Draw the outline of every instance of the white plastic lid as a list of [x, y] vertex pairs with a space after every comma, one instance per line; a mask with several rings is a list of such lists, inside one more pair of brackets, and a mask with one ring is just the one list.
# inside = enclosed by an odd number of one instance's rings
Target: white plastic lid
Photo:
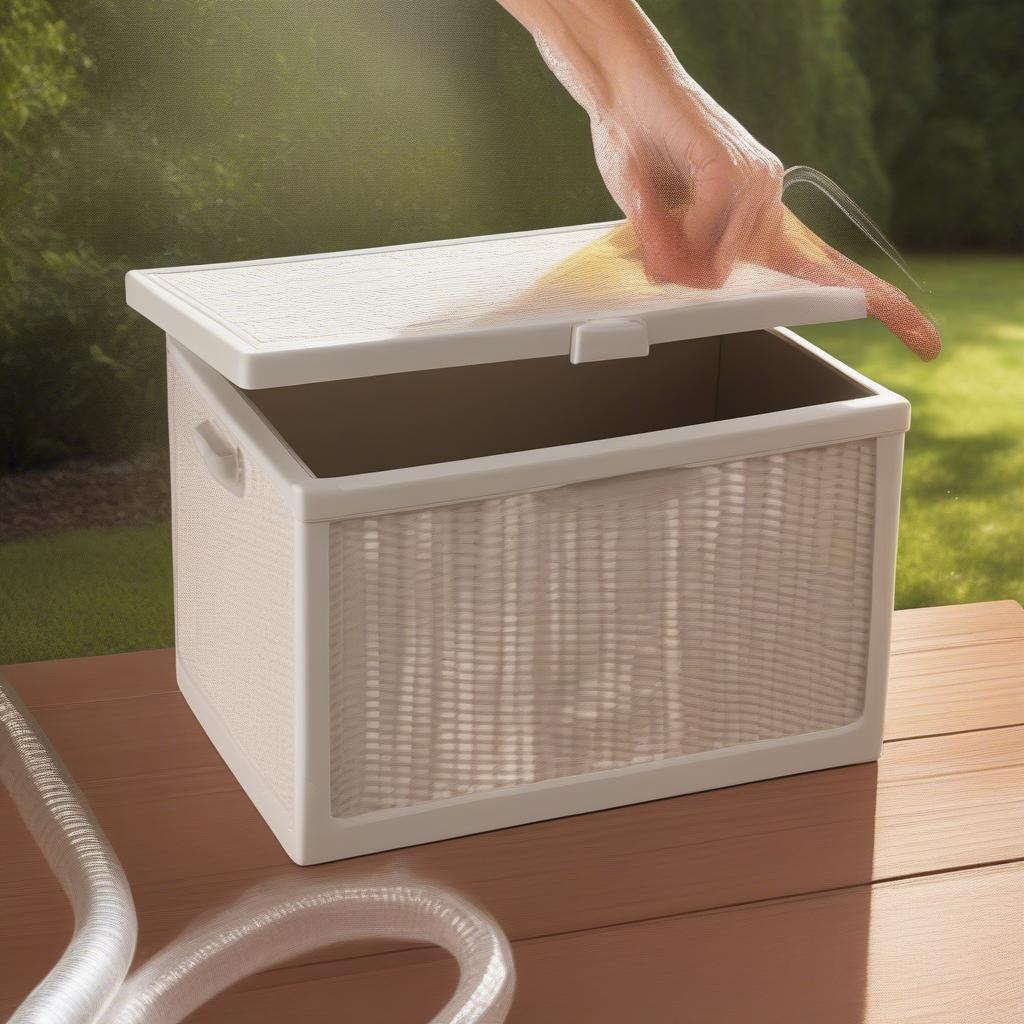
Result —
[[765, 328], [856, 319], [865, 316], [864, 295], [857, 289], [825, 287], [750, 265], [738, 264], [723, 289], [707, 290], [649, 283], [628, 243], [627, 227], [612, 223], [307, 256], [129, 272], [126, 282], [127, 303], [243, 389], [254, 389], [469, 364], [571, 354], [575, 330], [592, 321], [629, 320], [631, 354], [637, 354], [636, 330], [645, 333], [648, 344]]

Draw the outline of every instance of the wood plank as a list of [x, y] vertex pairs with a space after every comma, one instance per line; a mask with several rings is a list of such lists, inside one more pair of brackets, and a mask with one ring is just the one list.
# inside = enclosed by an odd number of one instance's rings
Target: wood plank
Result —
[[[519, 985], [508, 1024], [559, 1024], [582, 1020], [593, 1024], [678, 1024], [682, 1021], [710, 1021], [734, 1024], [909, 1024], [1018, 1024], [1024, 1017], [1024, 864], [1015, 863], [898, 881], [529, 940], [514, 944]], [[192, 1024], [260, 1024], [291, 1016], [313, 1024], [341, 1019], [372, 1020], [377, 1024], [420, 1024], [441, 1006], [455, 983], [454, 965], [431, 950], [381, 955], [359, 963], [338, 963], [334, 975], [300, 984], [274, 984], [273, 972], [262, 976], [267, 984], [226, 992], [190, 1017]]]
[[[889, 744], [879, 765], [853, 766], [547, 822], [314, 868], [299, 869], [290, 864], [225, 769], [199, 769], [92, 783], [82, 787], [121, 856], [134, 890], [141, 922], [140, 953], [148, 956], [197, 916], [228, 902], [246, 888], [269, 877], [352, 878], [394, 869], [449, 884], [490, 909], [513, 938], [555, 933], [837, 887], [1024, 856], [1024, 727]], [[14, 837], [6, 852], [7, 869], [0, 879], [0, 919], [6, 932], [20, 937], [8, 954], [13, 977], [35, 977], [59, 950], [68, 910], [29, 840], [7, 815], [0, 829]], [[339, 955], [358, 956], [377, 945], [313, 955], [313, 962]]]
[[886, 739], [900, 739], [1022, 724], [1024, 720], [1024, 610], [1015, 600], [988, 603], [902, 611], [895, 614], [889, 689], [886, 710]]
[[900, 739], [1024, 724], [1024, 638], [1017, 639], [1008, 639], [894, 656], [886, 709], [886, 739]]
[[177, 693], [173, 647], [165, 649], [59, 660], [11, 664], [0, 667], [0, 671], [14, 686], [23, 701], [34, 713], [43, 708], [133, 698], [160, 693]]
[[995, 601], [902, 610], [895, 612], [891, 649], [893, 656], [924, 650], [947, 649], [963, 644], [972, 645], [995, 640], [1019, 639], [1024, 631], [1024, 609], [1017, 600]]
[[[194, 918], [265, 878], [286, 875], [343, 878], [396, 868], [451, 884], [491, 909], [515, 938], [604, 927], [640, 918], [677, 914], [1024, 856], [1021, 763], [1024, 686], [1024, 611], [1014, 602], [897, 614], [889, 734], [899, 737], [977, 729], [993, 731], [888, 743], [880, 765], [855, 766], [538, 824], [306, 870], [291, 866], [206, 739], [175, 689], [172, 651], [15, 666], [3, 671], [25, 694], [119, 850], [134, 888], [143, 928], [139, 953], [147, 956]], [[0, 984], [0, 1011], [11, 1008], [59, 953], [71, 929], [67, 903], [0, 792], [0, 833], [5, 839], [5, 872], [0, 877], [0, 946], [9, 954]], [[336, 970], [332, 956], [356, 957], [380, 946], [325, 952], [274, 974], [283, 978]]]
[[229, 776], [223, 762], [178, 691], [78, 704], [61, 704], [32, 709], [35, 718], [71, 771], [79, 785], [87, 789], [93, 784], [117, 780], [144, 780], [154, 775], [187, 773], [200, 769], [213, 770], [227, 780]]

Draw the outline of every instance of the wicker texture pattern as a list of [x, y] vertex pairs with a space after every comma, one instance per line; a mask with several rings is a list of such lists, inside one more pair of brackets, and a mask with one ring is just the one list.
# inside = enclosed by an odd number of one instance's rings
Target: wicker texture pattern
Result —
[[289, 810], [293, 805], [294, 608], [293, 603], [294, 558], [292, 517], [272, 482], [244, 452], [245, 494], [241, 497], [231, 494], [212, 478], [192, 439], [193, 427], [214, 415], [170, 360], [168, 370], [173, 498], [175, 614], [178, 655], [253, 765], [263, 774], [275, 795]]
[[492, 322], [519, 323], [555, 315], [590, 319], [613, 310], [673, 308], [712, 303], [721, 310], [730, 302], [748, 303], [771, 293], [785, 292], [805, 296], [810, 311], [836, 291], [751, 264], [740, 264], [723, 287], [710, 291], [666, 283], [655, 288], [639, 273], [640, 287], [614, 287], [600, 277], [595, 286], [557, 293], [545, 303], [532, 290], [540, 278], [609, 232], [600, 226], [508, 238], [471, 239], [418, 247], [333, 254], [222, 267], [152, 272], [159, 285], [226, 327], [253, 348], [295, 349], [326, 342], [365, 342], [405, 335], [428, 335]]
[[335, 522], [330, 527], [332, 814], [342, 817], [840, 726], [859, 717], [864, 695], [873, 551], [875, 441], [867, 440], [701, 467], [657, 472], [443, 507]]

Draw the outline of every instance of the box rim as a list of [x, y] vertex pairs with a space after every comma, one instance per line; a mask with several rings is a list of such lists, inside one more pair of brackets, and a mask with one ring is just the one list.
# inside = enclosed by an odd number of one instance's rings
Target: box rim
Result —
[[907, 400], [858, 373], [786, 328], [773, 328], [769, 331], [805, 351], [870, 392], [867, 396], [801, 408], [572, 444], [336, 478], [316, 478], [249, 400], [216, 371], [168, 335], [168, 354], [189, 370], [188, 376], [225, 427], [272, 477], [285, 496], [295, 519], [306, 522], [323, 522], [462, 503], [669, 468], [695, 467], [740, 458], [749, 458], [874, 437], [905, 433], [909, 426], [910, 406]]

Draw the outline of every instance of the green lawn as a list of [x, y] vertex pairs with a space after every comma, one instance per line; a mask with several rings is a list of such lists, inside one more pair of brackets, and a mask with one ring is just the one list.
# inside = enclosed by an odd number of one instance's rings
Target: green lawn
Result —
[[[897, 608], [1024, 596], [1024, 258], [923, 258], [912, 261], [914, 270], [932, 290], [931, 301], [947, 345], [939, 361], [923, 365], [873, 322], [803, 329], [803, 333], [840, 358], [909, 398], [914, 406], [912, 431], [908, 436], [897, 590]], [[62, 657], [165, 646], [172, 643], [169, 528], [162, 526], [84, 530], [0, 546], [0, 662]]]
[[173, 642], [170, 537], [169, 524], [129, 527], [93, 528], [0, 545], [0, 663], [66, 657], [170, 646]]
[[912, 426], [906, 444], [896, 604], [900, 608], [1024, 597], [1024, 257], [919, 257], [913, 260], [913, 272], [932, 291], [927, 300], [944, 336], [944, 352], [934, 363], [922, 364], [874, 322], [803, 328], [806, 337], [872, 378], [907, 397], [913, 405]]

